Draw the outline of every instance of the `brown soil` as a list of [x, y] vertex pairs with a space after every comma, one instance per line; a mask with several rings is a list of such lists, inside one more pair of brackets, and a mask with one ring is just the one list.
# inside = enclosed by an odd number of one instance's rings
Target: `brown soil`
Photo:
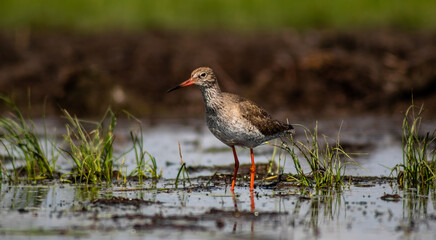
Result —
[[138, 208], [142, 205], [159, 204], [159, 202], [152, 202], [139, 199], [133, 199], [121, 197], [110, 197], [112, 198], [102, 199], [96, 199], [92, 201], [93, 204], [104, 205], [120, 205], [133, 206]]
[[[165, 117], [202, 116], [203, 110], [200, 92], [192, 87], [166, 95], [167, 89], [187, 79], [194, 68], [201, 66], [211, 66], [216, 71], [223, 89], [248, 97], [281, 117], [293, 118], [297, 116], [375, 113], [397, 114], [410, 104], [412, 91], [416, 102], [426, 104], [426, 109], [436, 109], [436, 34], [427, 32], [411, 32], [387, 30], [364, 30], [352, 32], [341, 32], [316, 30], [301, 32], [286, 30], [278, 32], [239, 33], [231, 32], [169, 32], [152, 31], [140, 33], [112, 32], [93, 34], [81, 34], [69, 32], [38, 32], [22, 31], [0, 33], [0, 93], [12, 97], [20, 107], [26, 108], [30, 89], [31, 114], [41, 117], [44, 107], [44, 99], [47, 99], [46, 113], [59, 116], [59, 109], [64, 108], [81, 116], [100, 116], [110, 105], [114, 110], [125, 109], [140, 117]], [[435, 116], [435, 111], [428, 111], [431, 115]]]
[[[202, 165], [198, 166], [189, 166], [188, 169], [189, 173], [207, 170], [208, 170], [212, 172], [233, 172], [234, 170], [234, 165], [232, 164], [230, 165], [222, 165], [206, 166]], [[275, 162], [274, 162], [271, 167], [269, 163], [256, 163], [256, 174], [259, 175], [265, 176], [270, 172], [275, 172], [277, 171], [277, 167]], [[250, 172], [251, 164], [240, 164], [238, 173], [241, 175], [250, 175]], [[271, 168], [270, 171], [269, 170], [268, 172], [269, 168]]]

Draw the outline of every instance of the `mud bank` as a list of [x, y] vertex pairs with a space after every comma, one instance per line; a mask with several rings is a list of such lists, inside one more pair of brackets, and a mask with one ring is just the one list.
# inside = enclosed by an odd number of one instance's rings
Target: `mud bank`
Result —
[[[417, 103], [425, 102], [427, 109], [436, 109], [436, 34], [427, 32], [411, 32], [386, 30], [364, 30], [349, 32], [314, 30], [299, 32], [288, 30], [273, 32], [242, 33], [219, 31], [197, 32], [155, 31], [141, 32], [106, 32], [95, 34], [81, 34], [72, 32], [50, 31], [39, 32], [27, 31], [6, 32], [0, 33], [0, 83], [1, 93], [13, 97], [19, 106], [25, 108], [28, 104], [28, 92], [30, 91], [31, 112], [35, 116], [41, 116], [45, 98], [47, 113], [57, 116], [61, 107], [81, 116], [100, 116], [109, 105], [116, 109], [125, 109], [141, 117], [202, 116], [201, 94], [193, 88], [176, 94], [167, 95], [166, 90], [189, 77], [190, 72], [196, 67], [207, 65], [215, 69], [223, 89], [243, 95], [255, 101], [277, 115], [286, 117], [314, 115], [352, 115], [357, 113], [398, 114], [410, 104], [412, 91]], [[427, 113], [434, 115], [434, 110]]]

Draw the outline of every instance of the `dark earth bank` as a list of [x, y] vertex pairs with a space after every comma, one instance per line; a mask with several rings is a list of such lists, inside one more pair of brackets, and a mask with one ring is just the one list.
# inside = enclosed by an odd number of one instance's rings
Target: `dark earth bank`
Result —
[[[384, 29], [351, 31], [311, 30], [300, 32], [289, 30], [274, 32], [247, 32], [243, 33], [220, 31], [192, 32], [170, 31], [78, 33], [61, 31], [35, 31], [23, 30], [0, 33], [0, 93], [13, 98], [21, 109], [26, 109], [30, 101], [30, 116], [41, 116], [44, 108], [49, 115], [59, 115], [61, 107], [80, 116], [101, 116], [109, 105], [116, 110], [125, 109], [140, 117], [165, 117], [202, 116], [203, 110], [200, 92], [192, 87], [176, 94], [166, 94], [166, 90], [187, 79], [194, 68], [207, 65], [214, 69], [224, 90], [240, 94], [253, 100], [280, 117], [287, 117], [319, 115], [352, 115], [357, 113], [396, 114], [403, 112], [411, 102], [412, 93], [416, 103], [425, 103], [426, 109], [436, 109], [436, 32], [413, 32]], [[435, 111], [427, 111], [427, 115], [436, 115]]]

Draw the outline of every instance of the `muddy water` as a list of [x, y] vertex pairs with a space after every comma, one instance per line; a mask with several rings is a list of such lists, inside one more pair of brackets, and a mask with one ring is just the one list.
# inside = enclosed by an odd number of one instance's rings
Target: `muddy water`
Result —
[[[121, 187], [57, 185], [16, 186], [2, 185], [1, 194], [1, 204], [0, 233], [9, 239], [74, 239], [78, 237], [97, 239], [116, 239], [127, 237], [131, 239], [300, 239], [316, 237], [320, 239], [404, 239], [434, 239], [436, 223], [436, 196], [434, 191], [424, 194], [418, 194], [414, 191], [400, 191], [387, 182], [373, 180], [359, 186], [353, 185], [341, 192], [316, 192], [289, 186], [283, 186], [278, 189], [257, 188], [252, 198], [246, 187], [238, 187], [236, 196], [231, 195], [222, 187], [197, 187], [205, 183], [196, 181], [186, 189], [166, 188], [163, 180], [155, 188], [149, 184]], [[383, 200], [384, 193], [400, 195]]]
[[[358, 182], [351, 183], [342, 191], [318, 191], [298, 187], [289, 182], [271, 186], [258, 180], [254, 194], [250, 194], [247, 181], [239, 180], [235, 196], [229, 192], [228, 180], [219, 179], [209, 180], [212, 174], [227, 174], [231, 172], [231, 167], [215, 170], [208, 168], [190, 174], [192, 183], [183, 188], [175, 189], [173, 179], [177, 174], [180, 164], [178, 141], [180, 141], [183, 159], [188, 166], [232, 165], [233, 161], [231, 151], [211, 135], [201, 121], [188, 121], [184, 123], [173, 121], [165, 121], [158, 124], [143, 123], [145, 147], [157, 160], [158, 168], [163, 170], [163, 179], [155, 183], [147, 180], [143, 185], [136, 182], [116, 182], [110, 186], [88, 186], [48, 182], [35, 185], [12, 185], [5, 183], [1, 184], [0, 205], [0, 239], [119, 239], [123, 238], [134, 239], [308, 239], [312, 238], [325, 239], [434, 239], [436, 231], [436, 194], [434, 190], [424, 191], [398, 189], [395, 181], [378, 178], [366, 178]], [[388, 176], [391, 168], [402, 161], [401, 148], [401, 120], [363, 117], [345, 119], [342, 123], [336, 119], [319, 121], [319, 131], [334, 138], [341, 126], [341, 141], [349, 152], [366, 153], [354, 156], [359, 166], [349, 165], [346, 174], [365, 176]], [[121, 122], [117, 132], [116, 149], [119, 154], [129, 147], [128, 126]], [[255, 149], [256, 162], [268, 162], [272, 155], [273, 147], [265, 145]], [[131, 155], [126, 155], [121, 166], [127, 173], [136, 167]], [[286, 173], [293, 172], [291, 161], [282, 156], [280, 163]], [[239, 149], [240, 163], [249, 163], [248, 150]], [[67, 171], [71, 164], [60, 158], [58, 164], [62, 170]], [[431, 122], [422, 124], [425, 129], [435, 129]], [[300, 122], [311, 128], [316, 123], [309, 121]], [[302, 140], [303, 134], [297, 129], [297, 139]]]

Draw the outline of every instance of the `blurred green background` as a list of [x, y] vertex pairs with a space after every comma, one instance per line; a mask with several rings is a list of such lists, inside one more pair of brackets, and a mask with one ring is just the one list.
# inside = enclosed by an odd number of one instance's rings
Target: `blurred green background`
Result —
[[0, 0], [0, 27], [5, 29], [26, 28], [63, 28], [90, 31], [112, 29], [131, 29], [135, 30], [147, 28], [186, 29], [202, 29], [206, 28], [223, 29], [241, 29], [254, 30], [288, 28], [302, 29], [307, 28], [338, 28], [342, 29], [388, 27], [412, 29], [433, 29], [436, 25], [436, 4], [434, 0], [400, 0], [396, 1], [376, 0], [330, 0], [292, 1], [278, 0], [274, 1], [252, 0], [185, 0], [181, 1], [169, 0], [128, 0], [124, 1], [116, 0]]

